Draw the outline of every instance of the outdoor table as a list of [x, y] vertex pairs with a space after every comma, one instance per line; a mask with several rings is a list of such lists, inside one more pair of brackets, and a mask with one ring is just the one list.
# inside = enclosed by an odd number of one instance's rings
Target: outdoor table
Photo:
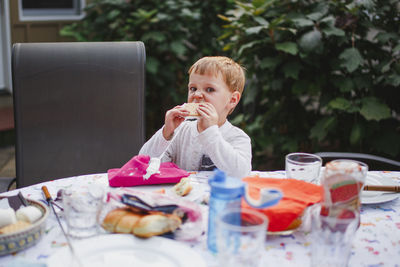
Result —
[[[361, 208], [361, 224], [356, 234], [352, 247], [352, 253], [349, 263], [349, 267], [370, 266], [400, 266], [400, 199], [396, 198], [388, 202], [364, 205]], [[299, 230], [287, 235], [268, 235], [265, 244], [265, 252], [263, 256], [263, 266], [310, 266], [310, 247], [309, 232]], [[35, 263], [45, 263], [47, 258], [61, 248], [66, 246], [66, 241], [51, 210], [47, 220], [45, 233], [41, 240], [34, 246], [14, 254], [0, 257], [0, 267], [7, 266], [14, 262]], [[72, 186], [89, 186], [94, 183], [110, 189], [108, 185], [107, 174], [89, 174], [50, 181], [7, 192], [0, 195], [5, 196], [16, 195], [19, 191], [27, 198], [37, 200], [44, 200], [41, 188], [45, 184], [53, 195], [60, 189]], [[209, 253], [206, 246], [206, 233], [194, 242], [184, 242], [200, 254], [206, 261], [208, 266], [218, 266], [215, 256]], [[209, 172], [191, 173], [197, 182], [195, 186], [202, 186], [204, 195], [209, 194], [209, 187], [206, 180], [213, 173]], [[388, 178], [400, 185], [400, 172], [381, 171], [368, 172]], [[285, 178], [285, 171], [263, 172], [254, 171], [251, 173], [264, 177]], [[171, 187], [171, 185], [136, 186], [134, 189], [153, 191], [158, 189]], [[202, 210], [204, 230], [207, 230], [207, 220], [208, 206], [200, 204]]]

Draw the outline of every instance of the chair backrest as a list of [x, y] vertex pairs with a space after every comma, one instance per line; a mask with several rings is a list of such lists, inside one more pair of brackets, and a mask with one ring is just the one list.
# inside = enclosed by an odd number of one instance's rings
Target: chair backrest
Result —
[[323, 159], [324, 163], [337, 159], [351, 159], [361, 161], [367, 164], [370, 170], [381, 170], [396, 171], [400, 171], [400, 162], [394, 160], [379, 156], [369, 154], [361, 153], [339, 152], [319, 152], [314, 154], [319, 156]]
[[105, 172], [110, 168], [119, 168], [138, 152], [144, 142], [144, 110], [145, 64], [145, 48], [142, 42], [78, 42], [74, 43], [18, 43], [13, 46], [12, 57], [13, 91], [16, 139], [16, 166], [17, 188], [49, 180], [84, 174]]

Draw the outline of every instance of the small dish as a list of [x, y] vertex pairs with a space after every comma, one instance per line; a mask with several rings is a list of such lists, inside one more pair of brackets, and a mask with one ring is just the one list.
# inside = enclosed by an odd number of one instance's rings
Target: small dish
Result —
[[[376, 204], [391, 201], [399, 197], [400, 195], [399, 193], [393, 193], [381, 191], [362, 191], [361, 198], [361, 203], [364, 204]], [[398, 185], [392, 179], [376, 174], [372, 173], [368, 173], [367, 175], [365, 184], [372, 185]]]
[[34, 245], [38, 242], [43, 235], [45, 230], [46, 220], [49, 214], [48, 208], [42, 203], [34, 200], [26, 199], [30, 205], [35, 206], [40, 209], [42, 213], [42, 217], [37, 221], [30, 226], [26, 228], [12, 233], [6, 234], [0, 234], [0, 256], [5, 255], [19, 251], [25, 249]]

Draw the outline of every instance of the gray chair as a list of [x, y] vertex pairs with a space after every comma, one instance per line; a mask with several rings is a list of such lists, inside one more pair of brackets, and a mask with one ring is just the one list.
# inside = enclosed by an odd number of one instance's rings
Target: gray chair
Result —
[[145, 48], [143, 42], [78, 42], [76, 43], [24, 43], [14, 45], [12, 53], [13, 90], [16, 142], [16, 180], [18, 188], [49, 180], [91, 173], [104, 173], [110, 168], [118, 168], [139, 152], [144, 142], [144, 115], [145, 101], [144, 97], [145, 77]]
[[396, 171], [400, 171], [400, 162], [394, 160], [379, 156], [369, 154], [361, 153], [339, 152], [319, 152], [315, 154], [321, 157], [325, 163], [337, 159], [350, 159], [357, 160], [363, 162], [367, 164], [370, 170], [381, 170]]

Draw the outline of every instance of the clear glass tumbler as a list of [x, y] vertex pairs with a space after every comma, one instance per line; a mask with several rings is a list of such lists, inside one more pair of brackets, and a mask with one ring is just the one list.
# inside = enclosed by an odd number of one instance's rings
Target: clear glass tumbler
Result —
[[301, 180], [312, 183], [317, 183], [319, 177], [320, 171], [322, 164], [322, 160], [319, 156], [312, 154], [297, 152], [295, 153], [291, 153], [287, 155], [286, 154], [285, 163], [286, 177]]
[[331, 267], [347, 267], [351, 255], [352, 243], [358, 227], [359, 215], [357, 211], [353, 210], [342, 210], [342, 215], [337, 217], [333, 217], [321, 215], [321, 205], [318, 204], [312, 207], [311, 216], [311, 232], [309, 236], [311, 245], [311, 267], [318, 267], [322, 266]]
[[92, 184], [89, 188], [74, 188], [63, 190], [62, 197], [63, 201], [64, 215], [68, 227], [67, 234], [74, 238], [84, 238], [96, 235], [98, 232], [98, 221], [100, 212], [103, 204], [104, 192], [105, 192], [103, 188]]
[[264, 251], [268, 221], [267, 217], [261, 213], [251, 209], [246, 209], [234, 208], [232, 209], [227, 209], [221, 213], [217, 220], [216, 229], [216, 235], [219, 266], [238, 266], [255, 267], [260, 265], [262, 256]]
[[361, 203], [361, 195], [368, 170], [368, 167], [365, 163], [357, 161], [344, 159], [339, 159], [327, 163], [325, 166], [325, 170], [321, 180], [321, 184], [324, 190], [323, 201], [323, 209], [320, 211], [325, 215], [332, 217], [336, 217], [340, 216], [343, 210], [353, 209], [354, 210], [359, 211]]

